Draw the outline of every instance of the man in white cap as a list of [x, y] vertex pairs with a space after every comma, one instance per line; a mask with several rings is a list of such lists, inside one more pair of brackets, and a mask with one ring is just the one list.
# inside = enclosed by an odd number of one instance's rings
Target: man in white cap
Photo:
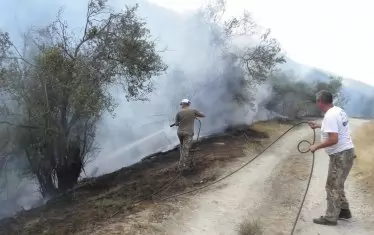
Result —
[[193, 167], [193, 163], [191, 158], [189, 155], [189, 150], [190, 150], [194, 134], [194, 122], [196, 118], [202, 118], [206, 116], [197, 110], [190, 107], [191, 102], [187, 99], [183, 99], [180, 104], [182, 109], [176, 114], [175, 124], [178, 128], [177, 134], [180, 141], [180, 158], [179, 169], [183, 171], [185, 170], [189, 170]]

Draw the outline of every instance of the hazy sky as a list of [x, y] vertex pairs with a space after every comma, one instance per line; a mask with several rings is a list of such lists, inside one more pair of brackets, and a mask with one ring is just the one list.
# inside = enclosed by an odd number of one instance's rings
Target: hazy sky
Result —
[[[228, 6], [227, 14], [238, 14], [245, 9], [251, 12], [256, 20], [263, 26], [271, 28], [274, 36], [281, 42], [283, 48], [292, 59], [302, 63], [317, 67], [374, 85], [373, 57], [374, 53], [374, 15], [371, 9], [374, 2], [366, 0], [253, 0], [227, 0]], [[194, 10], [206, 2], [203, 0], [150, 0], [150, 1], [171, 9], [181, 12]]]

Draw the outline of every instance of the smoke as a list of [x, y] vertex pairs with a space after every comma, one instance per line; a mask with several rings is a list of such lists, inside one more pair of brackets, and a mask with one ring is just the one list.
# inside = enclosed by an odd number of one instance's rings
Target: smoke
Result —
[[[239, 104], [232, 100], [233, 92], [241, 89], [240, 78], [244, 76], [243, 71], [237, 68], [231, 58], [222, 56], [223, 45], [216, 43], [215, 35], [212, 31], [212, 25], [205, 23], [200, 14], [180, 16], [174, 13], [148, 3], [141, 3], [138, 14], [147, 20], [147, 26], [151, 31], [152, 35], [158, 39], [160, 49], [167, 47], [166, 51], [162, 53], [163, 58], [169, 66], [167, 74], [155, 79], [156, 84], [156, 91], [149, 96], [149, 102], [136, 102], [126, 103], [120, 91], [114, 92], [120, 104], [116, 111], [116, 117], [105, 116], [100, 124], [97, 139], [101, 147], [99, 156], [87, 166], [87, 173], [95, 171], [96, 175], [107, 173], [138, 161], [143, 157], [154, 152], [167, 150], [178, 144], [176, 129], [168, 127], [174, 121], [174, 117], [179, 108], [179, 103], [182, 98], [189, 98], [192, 102], [192, 106], [200, 110], [207, 116], [202, 122], [201, 132], [202, 136], [220, 131], [228, 125], [243, 123], [251, 123], [255, 117], [258, 103], [267, 96], [267, 92], [257, 93], [250, 90], [244, 91], [255, 95], [256, 102], [253, 102], [254, 108], [248, 103]], [[261, 89], [267, 91], [265, 87]]]
[[[145, 156], [154, 152], [167, 150], [178, 144], [176, 129], [168, 127], [174, 121], [174, 117], [179, 108], [180, 99], [189, 98], [192, 102], [192, 106], [208, 116], [202, 120], [201, 136], [220, 131], [228, 125], [250, 123], [257, 119], [267, 119], [270, 114], [263, 108], [263, 104], [269, 95], [269, 88], [265, 85], [245, 90], [240, 82], [240, 78], [244, 76], [242, 71], [230, 56], [223, 56], [222, 52], [226, 47], [215, 40], [216, 36], [212, 31], [212, 25], [205, 23], [199, 13], [188, 15], [181, 15], [142, 0], [139, 4], [138, 14], [145, 19], [153, 37], [157, 39], [159, 50], [167, 49], [161, 53], [169, 68], [167, 73], [154, 79], [156, 91], [148, 96], [149, 102], [126, 102], [124, 95], [119, 88], [110, 88], [119, 105], [115, 111], [116, 116], [104, 115], [98, 127], [97, 140], [99, 148], [97, 156], [88, 163], [86, 170], [87, 176], [96, 176], [114, 171], [138, 161]], [[32, 25], [41, 27], [45, 23], [52, 21], [57, 14], [59, 7], [64, 6], [64, 17], [71, 27], [77, 28], [83, 26], [86, 7], [86, 1], [50, 1], [44, 0], [31, 3], [24, 0], [17, 3], [11, 3], [6, 7], [2, 7], [2, 12], [18, 12], [14, 22], [9, 22], [1, 28], [10, 32], [13, 38]], [[238, 90], [244, 95], [253, 94], [251, 102], [238, 102], [232, 99], [233, 93]], [[119, 1], [110, 1], [114, 8], [124, 7], [124, 4], [133, 5], [136, 1], [128, 1], [124, 3]], [[21, 204], [25, 205], [34, 203], [36, 199], [31, 196], [29, 202], [23, 198]], [[3, 18], [8, 14], [0, 14]], [[237, 45], [237, 50], [243, 45]]]

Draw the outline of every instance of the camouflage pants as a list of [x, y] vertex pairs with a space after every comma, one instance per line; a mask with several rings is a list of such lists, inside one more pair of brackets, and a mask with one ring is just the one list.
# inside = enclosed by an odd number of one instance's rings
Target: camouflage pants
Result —
[[192, 143], [193, 137], [194, 136], [189, 134], [183, 133], [178, 133], [178, 137], [180, 141], [180, 156], [179, 169], [181, 170], [185, 170], [190, 169], [193, 165], [192, 159], [189, 153]]
[[344, 188], [344, 184], [351, 169], [353, 165], [354, 160], [356, 156], [353, 148], [329, 156], [330, 158], [328, 174], [326, 185], [327, 203], [326, 218], [334, 221], [338, 220], [339, 214], [341, 209], [349, 209], [349, 204], [345, 196]]

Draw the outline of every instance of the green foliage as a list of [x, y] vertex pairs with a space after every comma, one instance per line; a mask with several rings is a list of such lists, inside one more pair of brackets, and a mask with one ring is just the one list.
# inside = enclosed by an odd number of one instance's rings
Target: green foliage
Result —
[[[251, 15], [245, 11], [241, 16], [224, 19], [224, 15], [226, 11], [226, 0], [216, 0], [210, 2], [206, 7], [201, 10], [200, 14], [203, 18], [202, 22], [211, 29], [212, 43], [221, 54], [223, 64], [222, 67], [223, 72], [221, 76], [226, 81], [219, 81], [215, 76], [214, 81], [209, 82], [210, 87], [214, 84], [227, 87], [234, 103], [239, 105], [248, 104], [253, 104], [253, 96], [256, 89], [256, 85], [266, 82], [268, 78], [275, 70], [277, 65], [285, 62], [284, 55], [280, 54], [281, 50], [279, 42], [270, 36], [270, 30], [262, 28], [256, 24]], [[243, 39], [247, 42], [252, 42], [239, 47], [233, 44], [233, 40]]]
[[118, 86], [122, 87], [126, 100], [146, 100], [146, 96], [153, 91], [152, 77], [159, 75], [165, 71], [167, 66], [163, 63], [144, 21], [138, 18], [136, 14], [137, 7], [127, 7], [124, 11], [116, 12], [108, 7], [105, 0], [91, 0], [88, 5], [86, 23], [83, 28], [83, 35], [75, 35], [62, 19], [61, 12], [56, 20], [46, 27], [30, 31], [25, 41], [26, 46], [21, 54], [11, 41], [7, 33], [0, 33], [0, 72], [1, 89], [21, 107], [14, 122], [21, 126], [31, 128], [15, 128], [13, 135], [18, 137], [14, 144], [24, 152], [30, 164], [31, 171], [45, 187], [45, 194], [52, 186], [57, 177], [58, 188], [63, 190], [70, 187], [76, 182], [84, 164], [87, 160], [94, 147], [95, 130], [96, 124], [104, 112], [108, 111], [113, 114], [116, 104], [108, 89]]
[[269, 79], [273, 92], [272, 98], [267, 104], [268, 109], [278, 112], [283, 115], [292, 117], [309, 116], [320, 116], [320, 111], [315, 107], [316, 93], [321, 90], [329, 90], [334, 95], [335, 104], [342, 107], [348, 101], [348, 97], [344, 96], [342, 92], [342, 77], [329, 76], [329, 82], [318, 81], [309, 83], [306, 81], [298, 79], [291, 74], [280, 73], [276, 73]]

